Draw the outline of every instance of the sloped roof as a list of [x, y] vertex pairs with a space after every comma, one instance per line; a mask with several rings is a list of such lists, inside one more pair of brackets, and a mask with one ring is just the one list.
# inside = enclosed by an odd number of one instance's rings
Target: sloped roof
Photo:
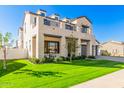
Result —
[[80, 16], [74, 19], [71, 20], [74, 21], [81, 18], [85, 18], [92, 24], [91, 20], [89, 20], [89, 18], [85, 16]]
[[107, 43], [111, 43], [109, 42], [120, 44], [124, 44], [124, 42], [116, 41], [112, 40], [107, 42], [102, 43], [102, 45], [106, 44]]

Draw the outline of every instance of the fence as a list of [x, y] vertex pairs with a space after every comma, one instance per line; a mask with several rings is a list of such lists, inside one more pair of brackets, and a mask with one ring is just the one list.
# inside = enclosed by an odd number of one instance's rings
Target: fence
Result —
[[[27, 58], [28, 57], [27, 54], [27, 50], [25, 49], [20, 49], [17, 48], [13, 49], [7, 49], [7, 59], [18, 59]], [[0, 59], [3, 59], [4, 55], [2, 49], [0, 51]]]

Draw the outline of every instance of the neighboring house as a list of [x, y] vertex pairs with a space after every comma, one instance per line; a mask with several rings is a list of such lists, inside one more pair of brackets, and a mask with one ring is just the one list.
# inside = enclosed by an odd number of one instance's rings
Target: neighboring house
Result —
[[110, 42], [106, 42], [102, 44], [101, 45], [100, 49], [101, 51], [102, 54], [102, 51], [108, 51], [106, 52], [110, 53], [111, 56], [124, 56], [124, 42], [112, 41], [108, 41]]
[[25, 12], [25, 14], [22, 26], [19, 29], [19, 36], [18, 47], [21, 48], [27, 49], [29, 58], [30, 57], [35, 57], [40, 58], [46, 56], [51, 53], [52, 54], [56, 56], [62, 56], [66, 57], [69, 55], [68, 50], [68, 41], [67, 43], [68, 37], [69, 39], [72, 34], [75, 39], [76, 39], [77, 43], [76, 45], [80, 47], [76, 47], [76, 49], [75, 56], [79, 56], [84, 55], [88, 56], [91, 55], [95, 56], [98, 55], [98, 47], [99, 43], [96, 40], [93, 34], [92, 25], [91, 21], [85, 16], [83, 16], [73, 19], [65, 18], [62, 20], [61, 20], [59, 15], [58, 14], [54, 14], [50, 16], [46, 16], [46, 11], [42, 10], [38, 10], [37, 13], [33, 13], [28, 11]]

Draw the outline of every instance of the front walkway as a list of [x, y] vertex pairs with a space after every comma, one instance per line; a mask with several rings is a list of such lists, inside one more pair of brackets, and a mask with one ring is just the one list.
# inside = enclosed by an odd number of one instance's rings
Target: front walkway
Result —
[[85, 82], [78, 85], [73, 86], [70, 88], [124, 88], [124, 69], [122, 70], [120, 70], [112, 73], [98, 78]]

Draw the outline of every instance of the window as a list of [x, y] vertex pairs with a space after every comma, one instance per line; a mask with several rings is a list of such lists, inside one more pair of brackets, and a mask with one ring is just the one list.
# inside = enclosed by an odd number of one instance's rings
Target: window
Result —
[[53, 54], [59, 53], [59, 42], [51, 41], [45, 41], [44, 50], [45, 53], [55, 53]]
[[89, 28], [89, 26], [84, 26], [83, 24], [82, 28], [81, 32], [82, 30], [82, 33], [87, 33], [87, 32]]
[[49, 19], [44, 19], [44, 24], [49, 26], [53, 26], [58, 27], [60, 26], [60, 23], [59, 22], [55, 22], [55, 20], [53, 21], [47, 20]]
[[57, 20], [60, 18], [56, 17], [54, 18]]
[[70, 23], [70, 20], [66, 20], [67, 23]]
[[45, 13], [41, 13], [40, 15], [43, 16], [45, 16]]
[[59, 22], [57, 22], [51, 21], [51, 26], [59, 27], [60, 26]]
[[65, 29], [72, 30], [73, 30], [73, 26], [66, 24], [65, 25]]
[[36, 21], [37, 21], [36, 17], [34, 17], [33, 22], [34, 25], [36, 25]]
[[50, 26], [50, 20], [44, 19], [44, 24]]
[[75, 25], [73, 29], [75, 32], [77, 30], [77, 26]]

